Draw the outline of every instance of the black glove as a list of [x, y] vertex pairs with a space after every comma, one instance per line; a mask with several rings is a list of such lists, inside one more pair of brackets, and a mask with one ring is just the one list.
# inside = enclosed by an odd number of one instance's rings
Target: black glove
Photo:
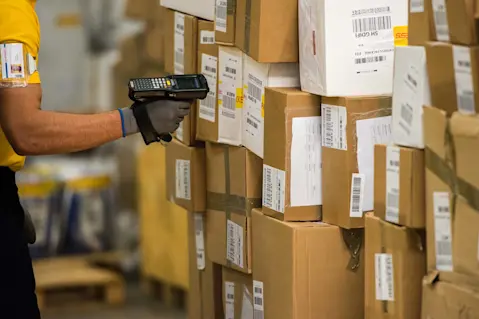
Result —
[[136, 102], [129, 108], [123, 109], [124, 125], [126, 135], [140, 132], [144, 140], [147, 145], [153, 142], [158, 142], [162, 136], [168, 135], [178, 129], [179, 125], [189, 113], [191, 105], [190, 101], [158, 100], [154, 101]]
[[24, 214], [23, 232], [25, 239], [28, 244], [34, 244], [36, 241], [36, 230], [30, 215], [28, 211], [25, 207], [22, 206], [22, 207]]

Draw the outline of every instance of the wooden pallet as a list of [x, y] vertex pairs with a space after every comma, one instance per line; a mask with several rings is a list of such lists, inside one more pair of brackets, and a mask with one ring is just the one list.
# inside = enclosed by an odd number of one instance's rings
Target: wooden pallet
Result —
[[125, 284], [122, 276], [112, 271], [93, 266], [89, 263], [87, 259], [74, 257], [72, 258], [58, 258], [41, 260], [34, 263], [34, 269], [36, 280], [36, 289], [39, 308], [43, 309], [53, 303], [55, 299], [57, 303], [66, 304], [69, 302], [68, 297], [70, 297], [71, 301], [78, 304], [79, 300], [84, 301], [85, 297], [90, 300], [95, 299], [107, 304], [114, 305], [123, 303], [125, 299]]
[[153, 298], [160, 300], [167, 308], [174, 309], [186, 309], [186, 300], [187, 294], [186, 290], [164, 282], [152, 277], [143, 276], [141, 279], [141, 287], [145, 294], [146, 294]]

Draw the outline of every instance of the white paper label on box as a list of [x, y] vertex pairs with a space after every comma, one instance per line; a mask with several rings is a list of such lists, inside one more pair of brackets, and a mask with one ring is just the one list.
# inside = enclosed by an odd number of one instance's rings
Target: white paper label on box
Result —
[[221, 49], [219, 51], [219, 86], [218, 90], [219, 126], [219, 142], [236, 145], [241, 144], [242, 114], [243, 105], [242, 62], [242, 53], [232, 54]]
[[263, 164], [263, 206], [284, 214], [285, 196], [285, 185], [286, 177], [285, 171], [277, 169], [273, 167]]
[[216, 96], [217, 74], [218, 58], [210, 55], [208, 55], [203, 53], [201, 63], [201, 72], [207, 80], [210, 91], [205, 99], [199, 101], [199, 116], [200, 118], [211, 122], [215, 122], [216, 114]]
[[358, 174], [354, 173], [352, 176], [351, 190], [350, 207], [350, 217], [359, 218], [363, 217], [363, 205], [364, 199], [365, 177], [363, 174]]
[[215, 32], [213, 31], [202, 30], [200, 34], [200, 43], [203, 44], [215, 44]]
[[243, 295], [242, 306], [241, 319], [252, 319], [254, 318], [253, 297], [248, 289], [246, 285], [244, 285], [243, 288]]
[[393, 223], [399, 223], [399, 210], [400, 188], [400, 148], [395, 146], [387, 146], [386, 155], [386, 220]]
[[184, 121], [183, 121], [179, 123], [179, 126], [177, 130], [176, 131], [176, 135], [177, 139], [183, 142], [184, 142]]
[[424, 0], [410, 0], [410, 12], [413, 13], [417, 13], [424, 12]]
[[243, 268], [243, 251], [244, 239], [243, 228], [239, 225], [228, 219], [227, 224], [227, 260], [228, 260], [236, 265], [241, 268]]
[[367, 8], [357, 8], [351, 12], [352, 24], [352, 35], [356, 42], [356, 47], [352, 58], [355, 66], [352, 70], [354, 74], [363, 73], [375, 73], [387, 71], [388, 61], [392, 61], [394, 57], [394, 39], [391, 8], [385, 1], [381, 2], [386, 4]]
[[227, 2], [228, 0], [216, 0], [216, 9], [215, 26], [215, 30], [221, 32], [226, 33], [227, 31]]
[[184, 48], [185, 36], [185, 15], [179, 12], [175, 12], [175, 24], [174, 47], [174, 66], [175, 74], [184, 74], [184, 59], [185, 53]]
[[6, 44], [0, 44], [0, 59], [2, 79], [25, 79], [25, 65], [23, 48], [23, 44], [19, 43], [10, 43]]
[[254, 315], [254, 319], [264, 319], [264, 293], [263, 282], [259, 281], [253, 280], [253, 293]]
[[347, 126], [347, 111], [346, 107], [322, 104], [322, 112], [321, 110], [322, 118], [322, 146], [324, 147], [342, 150], [347, 151], [347, 136], [346, 132]]
[[191, 194], [190, 171], [190, 160], [185, 160], [177, 159], [176, 162], [176, 198], [184, 199], [187, 200], [191, 200]]
[[475, 104], [473, 80], [472, 74], [470, 50], [469, 47], [453, 45], [453, 53], [455, 77], [456, 86], [457, 102], [459, 112], [466, 114], [475, 114]]
[[404, 82], [403, 87], [405, 88], [403, 92], [400, 96], [393, 97], [401, 100], [401, 106], [399, 122], [399, 126], [403, 132], [410, 136], [413, 132], [413, 126], [416, 125], [417, 120], [415, 118], [415, 114], [413, 106], [417, 105], [420, 98], [419, 94], [421, 94], [420, 91], [424, 84], [422, 82], [423, 77], [421, 76], [420, 71], [416, 68], [414, 64], [410, 64], [408, 69], [404, 77]]
[[196, 244], [197, 264], [197, 269], [200, 270], [204, 270], [205, 268], [206, 257], [205, 256], [205, 251], [204, 228], [204, 219], [202, 214], [195, 213], [194, 215], [195, 225], [195, 240]]
[[436, 255], [436, 269], [442, 271], [453, 271], [452, 241], [451, 218], [449, 192], [433, 192], [434, 218], [434, 227]]
[[225, 319], [235, 319], [235, 311], [234, 307], [235, 301], [235, 284], [236, 283], [232, 282], [225, 281], [225, 307]]
[[434, 21], [436, 32], [436, 36], [437, 40], [447, 42], [450, 40], [449, 33], [448, 21], [446, 7], [446, 0], [432, 0], [432, 4], [434, 17]]
[[364, 200], [363, 205], [363, 211], [365, 212], [373, 210], [374, 193], [374, 146], [377, 144], [384, 144], [389, 145], [392, 141], [392, 135], [391, 126], [392, 116], [387, 116], [385, 117], [381, 117], [362, 120], [358, 120], [356, 123], [357, 145], [357, 156], [359, 172], [365, 176]]
[[321, 151], [321, 116], [314, 116], [312, 117], [298, 117], [292, 119], [292, 132], [291, 153], [291, 164], [290, 199], [292, 207], [311, 206], [322, 205], [321, 170], [322, 170]]
[[375, 271], [376, 293], [376, 300], [385, 301], [394, 301], [394, 280], [393, 259], [391, 254], [375, 254]]

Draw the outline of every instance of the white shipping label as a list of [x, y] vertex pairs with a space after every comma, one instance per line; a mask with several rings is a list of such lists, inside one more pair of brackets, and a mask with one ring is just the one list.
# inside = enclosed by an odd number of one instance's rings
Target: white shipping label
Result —
[[228, 219], [227, 224], [227, 260], [228, 260], [236, 265], [241, 268], [245, 267], [244, 266], [243, 261], [243, 255], [244, 237], [243, 228], [239, 225]]
[[199, 101], [199, 116], [200, 118], [211, 122], [215, 122], [216, 118], [216, 97], [217, 75], [217, 70], [218, 62], [216, 57], [202, 53], [201, 72], [207, 80], [210, 91], [205, 99]]
[[273, 167], [263, 164], [263, 206], [284, 214], [285, 196], [285, 187], [286, 177], [285, 171], [277, 169]]
[[176, 198], [184, 199], [187, 200], [191, 200], [191, 193], [190, 170], [190, 160], [185, 160], [177, 159], [176, 162]]
[[177, 130], [176, 131], [176, 135], [177, 139], [183, 142], [184, 142], [184, 121], [183, 121], [179, 123], [179, 126]]
[[221, 32], [226, 33], [227, 31], [227, 2], [228, 0], [216, 0], [216, 7], [215, 26], [215, 30]]
[[450, 198], [448, 192], [433, 192], [434, 218], [434, 231], [435, 237], [436, 259], [436, 269], [443, 271], [453, 271], [452, 241], [451, 219], [450, 206]]
[[253, 297], [254, 315], [254, 319], [264, 319], [264, 295], [263, 282], [259, 281], [253, 280]]
[[206, 257], [205, 256], [205, 251], [204, 228], [204, 219], [202, 214], [195, 213], [194, 215], [195, 225], [195, 240], [196, 244], [197, 264], [197, 269], [200, 270], [204, 270], [205, 268]]
[[175, 12], [175, 24], [174, 47], [174, 66], [175, 74], [184, 74], [184, 66], [185, 48], [184, 44], [185, 40], [185, 15], [179, 12]]
[[473, 82], [470, 50], [468, 47], [453, 45], [453, 53], [455, 77], [456, 86], [457, 102], [459, 112], [466, 114], [476, 114]]
[[376, 300], [385, 301], [394, 301], [394, 278], [393, 259], [391, 254], [375, 254], [375, 272], [376, 294]]
[[215, 32], [213, 31], [202, 30], [200, 34], [200, 43], [203, 44], [215, 44]]
[[254, 314], [253, 301], [253, 297], [248, 289], [246, 285], [244, 285], [243, 288], [243, 297], [242, 304], [241, 319], [253, 319], [254, 317], [253, 312]]
[[225, 292], [224, 290], [225, 296], [225, 319], [235, 319], [235, 311], [234, 307], [235, 301], [235, 283], [233, 282], [229, 282], [225, 281]]
[[434, 17], [434, 21], [436, 32], [436, 36], [437, 40], [447, 42], [450, 40], [449, 33], [448, 21], [446, 7], [446, 0], [432, 0], [433, 13]]
[[322, 170], [321, 151], [321, 116], [292, 118], [292, 135], [291, 150], [290, 154], [291, 158], [291, 167], [290, 198], [292, 207], [310, 206], [321, 205], [322, 201], [321, 174]]
[[410, 64], [405, 74], [403, 86], [404, 90], [400, 96], [394, 96], [401, 100], [401, 105], [399, 121], [399, 125], [403, 132], [410, 136], [414, 131], [415, 133], [414, 127], [417, 123], [413, 106], [421, 105], [422, 109], [422, 89], [424, 84], [422, 83], [424, 74], [422, 74], [423, 70], [418, 70], [414, 64]]
[[9, 43], [7, 44], [0, 44], [0, 60], [2, 75], [2, 79], [25, 79], [25, 62], [24, 57], [23, 44], [19, 43]]
[[400, 188], [400, 148], [395, 146], [387, 146], [386, 155], [386, 220], [393, 223], [399, 223], [399, 210]]
[[322, 146], [324, 147], [342, 150], [347, 150], [347, 136], [346, 132], [347, 126], [347, 112], [346, 107], [322, 104], [322, 109], [321, 113], [322, 117]]
[[374, 193], [374, 146], [377, 144], [384, 144], [389, 145], [392, 141], [392, 133], [391, 126], [392, 116], [387, 116], [385, 117], [381, 117], [362, 120], [358, 120], [356, 123], [357, 145], [357, 157], [359, 172], [365, 176], [364, 200], [363, 205], [363, 211], [365, 212], [373, 210]]
[[[393, 60], [394, 56], [394, 39], [391, 6], [387, 5], [387, 2], [381, 1], [377, 1], [378, 5], [368, 8], [357, 8], [351, 11], [352, 27], [352, 35], [355, 41], [356, 45], [352, 58], [354, 67], [352, 70], [355, 74], [362, 73], [366, 74], [374, 72], [375, 73], [389, 71], [388, 67]], [[384, 5], [379, 4], [384, 2]]]
[[350, 217], [357, 218], [362, 218], [363, 216], [364, 189], [365, 187], [365, 176], [362, 174], [358, 174], [354, 173], [352, 176], [351, 190], [350, 207]]
[[424, 0], [410, 0], [410, 12], [413, 13], [417, 13], [424, 12]]

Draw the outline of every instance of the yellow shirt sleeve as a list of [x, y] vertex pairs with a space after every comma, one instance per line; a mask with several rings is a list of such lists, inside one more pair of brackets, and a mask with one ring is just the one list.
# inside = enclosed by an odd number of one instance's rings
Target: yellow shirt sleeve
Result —
[[[32, 55], [38, 66], [38, 54], [40, 46], [40, 28], [37, 15], [34, 8], [35, 1], [31, 0], [0, 0], [0, 43], [22, 43], [26, 49], [26, 51]], [[40, 83], [40, 76], [38, 71], [36, 71], [29, 76], [28, 83]]]

